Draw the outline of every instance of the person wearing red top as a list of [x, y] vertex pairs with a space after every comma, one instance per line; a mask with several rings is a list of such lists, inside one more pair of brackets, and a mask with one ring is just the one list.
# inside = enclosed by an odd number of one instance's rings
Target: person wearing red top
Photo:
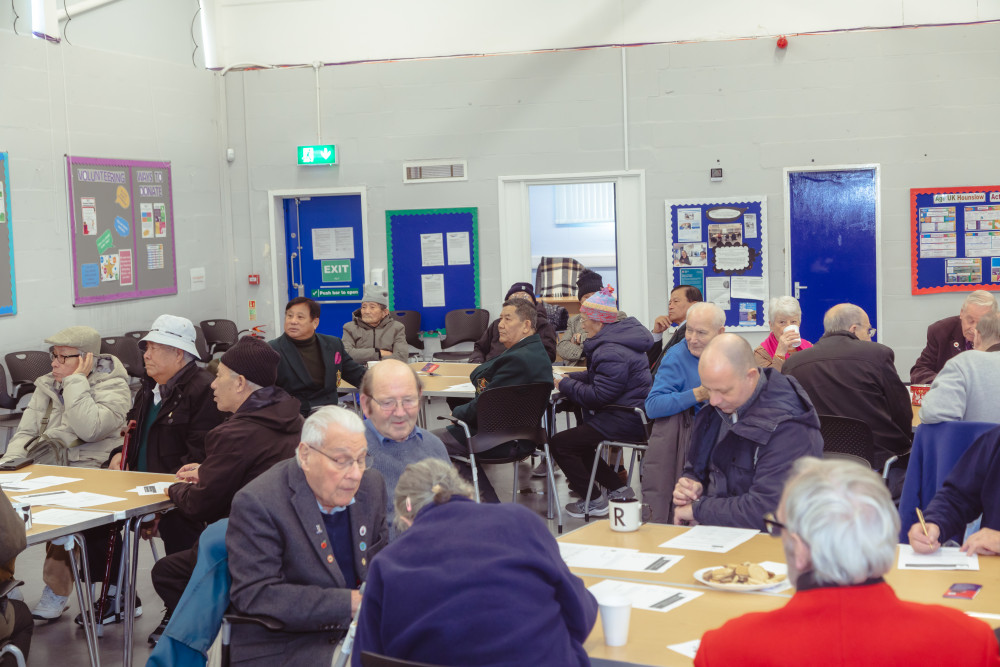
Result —
[[695, 666], [736, 665], [743, 667], [789, 665], [831, 666], [836, 665], [876, 665], [880, 667], [918, 665], [1000, 666], [997, 640], [989, 625], [950, 607], [901, 601], [882, 577], [894, 564], [900, 522], [887, 488], [875, 472], [852, 461], [799, 458], [785, 487], [776, 516], [764, 519], [771, 534], [781, 536], [791, 582], [796, 586], [796, 594], [779, 610], [744, 615], [704, 634], [695, 659]]

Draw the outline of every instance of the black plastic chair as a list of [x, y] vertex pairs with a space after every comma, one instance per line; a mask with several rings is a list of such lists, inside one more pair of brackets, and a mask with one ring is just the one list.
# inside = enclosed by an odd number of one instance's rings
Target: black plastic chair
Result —
[[7, 443], [17, 428], [23, 413], [19, 411], [15, 411], [19, 401], [7, 390], [7, 376], [6, 372], [2, 366], [0, 366], [0, 408], [12, 411], [10, 413], [0, 415], [0, 428], [8, 429], [8, 433], [4, 443], [4, 451]]
[[596, 447], [594, 460], [585, 498], [584, 497], [585, 522], [589, 522], [589, 513], [592, 490], [595, 482], [598, 465], [604, 449], [612, 447], [628, 448], [632, 450], [626, 485], [630, 488], [635, 464], [639, 452], [648, 450], [648, 440], [652, 432], [653, 423], [649, 421], [643, 409], [639, 407], [632, 407], [611, 405], [601, 409], [606, 410], [617, 410], [634, 412], [639, 416], [644, 429], [645, 437], [640, 440], [602, 440]]
[[442, 351], [435, 354], [433, 359], [452, 362], [462, 362], [467, 361], [472, 352], [444, 352], [449, 348], [463, 342], [477, 342], [489, 326], [489, 314], [487, 310], [477, 308], [475, 309], [461, 309], [448, 312], [445, 319], [445, 328], [446, 336], [441, 342]]
[[554, 504], [558, 517], [559, 531], [562, 531], [562, 515], [558, 502], [552, 502], [555, 497], [555, 484], [547, 435], [543, 422], [549, 403], [552, 387], [549, 383], [535, 383], [530, 384], [498, 387], [486, 390], [479, 395], [476, 407], [477, 433], [471, 437], [467, 423], [450, 416], [438, 416], [460, 426], [466, 434], [469, 450], [469, 456], [452, 456], [452, 458], [469, 464], [472, 468], [473, 482], [477, 503], [479, 499], [479, 487], [476, 455], [498, 446], [519, 441], [529, 442], [535, 445], [523, 453], [501, 458], [478, 458], [479, 463], [494, 465], [509, 463], [514, 464], [512, 502], [517, 502], [518, 488], [517, 463], [532, 455], [537, 446], [545, 450], [550, 499], [550, 507]]
[[245, 615], [237, 612], [230, 607], [224, 615], [220, 632], [220, 662], [222, 667], [229, 667], [231, 663], [231, 637], [233, 625], [246, 624], [258, 625], [270, 631], [281, 631], [284, 627], [282, 622], [270, 617]]
[[118, 337], [106, 337], [101, 339], [101, 353], [113, 355], [122, 363], [130, 377], [141, 378], [145, 375], [143, 358], [136, 339], [125, 335]]
[[[8, 639], [0, 642], [0, 661], [6, 655], [11, 655], [14, 659], [17, 667], [25, 667], [25, 659], [21, 650]], [[10, 579], [0, 585], [0, 599], [6, 599], [11, 592], [16, 588], [22, 585], [25, 582], [14, 579]]]
[[15, 399], [19, 400], [35, 390], [34, 382], [38, 378], [52, 371], [51, 358], [48, 352], [34, 351], [21, 351], [5, 354], [5, 363], [9, 372]]
[[138, 330], [134, 331], [126, 332], [124, 336], [132, 338], [137, 342], [146, 336], [149, 332], [148, 330]]
[[879, 471], [876, 459], [876, 450], [873, 433], [870, 427], [866, 422], [852, 418], [828, 415], [819, 415], [821, 436], [823, 440], [824, 457], [830, 454], [850, 455], [864, 460], [876, 472], [881, 472], [883, 479], [887, 479], [890, 466], [898, 459], [899, 455], [892, 455], [887, 458], [881, 471]]
[[212, 361], [213, 357], [204, 333], [200, 326], [194, 326], [196, 336], [195, 345], [198, 352], [198, 360], [203, 363], [207, 364]]
[[[404, 325], [406, 340], [408, 345], [419, 350], [423, 350], [425, 346], [423, 341], [419, 335], [421, 323], [421, 315], [419, 311], [405, 310], [400, 310], [391, 312], [393, 317]], [[419, 353], [410, 353], [410, 356], [419, 356]]]
[[200, 321], [200, 326], [204, 333], [205, 339], [209, 347], [211, 355], [228, 350], [231, 347], [236, 344], [239, 335], [239, 331], [235, 322], [225, 319]]
[[428, 663], [418, 662], [389, 657], [373, 653], [369, 651], [363, 651], [361, 654], [361, 663], [362, 667], [440, 667]]

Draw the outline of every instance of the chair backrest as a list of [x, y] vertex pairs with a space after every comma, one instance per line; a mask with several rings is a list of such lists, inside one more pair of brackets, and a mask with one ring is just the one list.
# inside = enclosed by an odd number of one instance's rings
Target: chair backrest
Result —
[[546, 435], [541, 425], [551, 395], [552, 387], [549, 383], [535, 383], [531, 384], [506, 386], [488, 389], [479, 396], [477, 403], [477, 433], [473, 439], [473, 451], [477, 452], [485, 451], [495, 446], [516, 440], [532, 441], [540, 445], [544, 443]]
[[0, 365], [0, 408], [11, 410], [16, 409], [18, 402], [10, 392], [8, 394], [6, 370]]
[[123, 335], [125, 336], [133, 338], [138, 342], [139, 341], [146, 336], [150, 332], [147, 330], [138, 330], [134, 331], [127, 332]]
[[200, 322], [200, 326], [204, 333], [205, 339], [211, 350], [212, 354], [226, 350], [237, 342], [239, 330], [235, 322], [225, 319], [216, 319], [214, 320], [206, 320]]
[[369, 651], [362, 651], [361, 656], [361, 663], [362, 667], [440, 667], [427, 663], [410, 661], [376, 654]]
[[120, 360], [129, 376], [139, 378], [145, 374], [142, 353], [135, 338], [123, 335], [119, 337], [108, 337], [102, 338], [101, 353], [113, 355]]
[[446, 349], [463, 342], [477, 342], [489, 326], [489, 312], [484, 309], [475, 309], [464, 309], [452, 310], [446, 314], [445, 323], [446, 336], [441, 342], [441, 348]]
[[828, 415], [819, 415], [821, 436], [824, 444], [823, 448], [824, 452], [833, 452], [852, 455], [866, 460], [871, 468], [875, 466], [875, 455], [873, 434], [869, 425], [865, 422], [857, 419]]
[[37, 378], [48, 373], [52, 370], [50, 357], [48, 352], [34, 351], [19, 351], [5, 355], [5, 361], [15, 393], [15, 397], [19, 399], [24, 396], [34, 391], [34, 383]]
[[210, 350], [204, 333], [200, 326], [194, 326], [196, 337], [195, 344], [199, 357], [199, 361], [207, 364], [212, 361], [212, 354]]
[[405, 310], [391, 311], [392, 316], [404, 325], [407, 344], [418, 349], [424, 349], [424, 342], [419, 336], [421, 321], [421, 315], [419, 311]]

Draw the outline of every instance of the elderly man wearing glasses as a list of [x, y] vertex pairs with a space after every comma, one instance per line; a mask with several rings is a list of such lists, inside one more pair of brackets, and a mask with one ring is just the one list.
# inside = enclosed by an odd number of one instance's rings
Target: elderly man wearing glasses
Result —
[[[125, 368], [115, 356], [100, 353], [101, 339], [97, 331], [87, 326], [71, 326], [48, 338], [52, 370], [35, 381], [35, 390], [1, 461], [5, 463], [30, 457], [37, 463], [98, 468], [113, 450], [122, 444], [122, 431], [131, 401]], [[55, 620], [66, 609], [73, 582], [67, 552], [62, 548], [49, 545], [43, 569], [44, 588], [40, 600], [31, 613], [40, 620]]]
[[697, 667], [720, 665], [946, 665], [1000, 665], [997, 642], [989, 625], [954, 608], [900, 600], [883, 578], [895, 562], [900, 520], [884, 482], [872, 471], [854, 462], [803, 457], [796, 462], [782, 495], [776, 515], [763, 518], [770, 534], [781, 537], [790, 579], [797, 591], [784, 607], [768, 612], [750, 613], [703, 634], [695, 661]]
[[407, 365], [397, 360], [387, 359], [375, 365], [365, 374], [361, 387], [361, 405], [366, 419], [366, 436], [369, 453], [373, 459], [372, 468], [380, 472], [384, 478], [387, 492], [386, 508], [390, 540], [395, 538], [397, 531], [393, 521], [392, 500], [398, 480], [407, 465], [433, 457], [450, 464], [448, 452], [441, 439], [429, 431], [416, 426], [422, 393], [422, 385], [415, 371]]
[[244, 487], [234, 498], [226, 538], [232, 584], [230, 597], [232, 606], [241, 613], [275, 619], [284, 626], [279, 632], [252, 625], [240, 625], [233, 628], [232, 655], [234, 665], [331, 664], [337, 642], [343, 637], [361, 601], [360, 584], [366, 579], [371, 560], [388, 542], [386, 515], [387, 494], [382, 475], [371, 468], [365, 426], [358, 416], [342, 407], [326, 406], [313, 413], [305, 422], [295, 457], [277, 464]]

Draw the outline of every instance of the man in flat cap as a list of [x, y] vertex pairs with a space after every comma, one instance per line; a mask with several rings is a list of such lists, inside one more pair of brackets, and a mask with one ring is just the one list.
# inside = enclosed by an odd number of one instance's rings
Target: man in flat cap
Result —
[[[2, 459], [4, 463], [21, 458], [33, 458], [38, 463], [97, 468], [122, 441], [121, 432], [125, 423], [131, 397], [124, 365], [114, 356], [100, 353], [101, 339], [97, 331], [87, 326], [71, 326], [44, 340], [49, 344], [52, 371], [35, 380], [35, 390]], [[65, 548], [48, 545], [42, 575], [45, 588], [32, 613], [37, 619], [50, 620], [58, 618], [66, 608], [74, 582]]]
[[[226, 420], [209, 432], [205, 439], [206, 456], [203, 462], [186, 464], [177, 473], [178, 482], [167, 488], [167, 494], [181, 513], [195, 522], [211, 523], [228, 516], [234, 495], [249, 482], [278, 462], [292, 457], [299, 442], [303, 422], [299, 401], [275, 385], [280, 355], [264, 341], [247, 336], [224, 353], [220, 360], [217, 376], [211, 385], [217, 407], [222, 413], [231, 413]], [[153, 567], [151, 575], [154, 587], [165, 603], [166, 609], [163, 621], [148, 639], [154, 645], [165, 628], [195, 568], [198, 548], [195, 544], [189, 549], [162, 558]]]
[[395, 320], [389, 312], [388, 303], [388, 293], [384, 288], [374, 285], [365, 285], [361, 307], [353, 313], [353, 320], [343, 326], [343, 335], [342, 340], [346, 351], [352, 359], [360, 363], [385, 359], [396, 359], [403, 362], [408, 361], [409, 351], [403, 323]]

